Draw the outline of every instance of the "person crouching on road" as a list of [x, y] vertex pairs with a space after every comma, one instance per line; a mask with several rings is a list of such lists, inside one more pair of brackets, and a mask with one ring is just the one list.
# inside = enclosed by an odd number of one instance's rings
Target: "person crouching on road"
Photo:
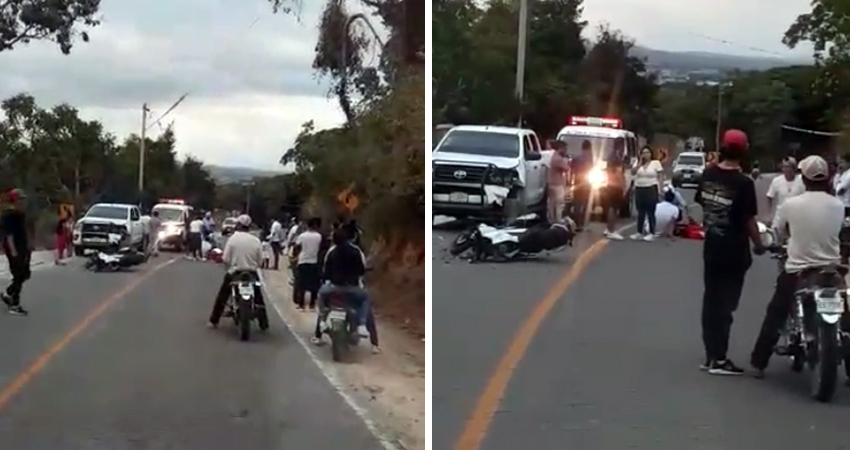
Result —
[[[781, 242], [787, 237], [787, 259], [783, 270], [778, 275], [773, 296], [768, 306], [759, 335], [751, 355], [751, 363], [757, 378], [763, 377], [783, 326], [794, 303], [796, 289], [820, 272], [816, 269], [839, 265], [841, 261], [839, 234], [844, 220], [844, 205], [840, 200], [828, 194], [830, 184], [827, 161], [818, 156], [809, 156], [801, 161], [799, 165], [807, 192], [786, 200], [778, 209], [773, 221], [772, 228]], [[786, 229], [794, 230], [789, 237]]]
[[[256, 278], [263, 259], [262, 243], [257, 237], [250, 233], [251, 220], [250, 216], [243, 214], [237, 218], [237, 223], [234, 233], [226, 242], [222, 259], [227, 270], [219, 290], [207, 325], [212, 328], [217, 327], [232, 289], [231, 284], [234, 274], [238, 272], [252, 272]], [[257, 317], [260, 329], [264, 331], [269, 328], [269, 323], [262, 292], [259, 287], [255, 287], [255, 303], [257, 307]]]
[[[637, 215], [638, 232], [630, 237], [634, 240], [652, 241], [656, 232], [656, 221], [655, 210], [659, 200], [659, 192], [662, 186], [663, 168], [660, 162], [654, 159], [651, 148], [646, 146], [641, 151], [639, 164], [631, 169], [634, 179], [634, 196]], [[648, 221], [648, 227], [643, 226]], [[646, 233], [641, 233], [646, 229]]]
[[31, 250], [28, 237], [23, 203], [26, 197], [22, 190], [13, 188], [7, 195], [8, 210], [4, 211], [0, 219], [0, 230], [3, 241], [2, 246], [7, 259], [10, 273], [12, 277], [12, 282], [0, 296], [2, 300], [7, 306], [10, 313], [15, 315], [24, 316], [29, 313], [20, 305], [20, 297], [24, 283], [31, 277]]
[[293, 298], [299, 310], [305, 310], [305, 294], [310, 292], [310, 309], [315, 310], [319, 290], [321, 282], [321, 275], [320, 254], [324, 238], [320, 232], [321, 224], [321, 218], [314, 217], [308, 220], [307, 230], [296, 237], [293, 246], [294, 255], [296, 259], [295, 279], [293, 289]]
[[[655, 221], [658, 233], [662, 237], [672, 237], [677, 223], [681, 221], [683, 217], [683, 210], [677, 205], [676, 192], [672, 190], [665, 190], [662, 202], [658, 203], [655, 209]], [[647, 223], [645, 230], [649, 234], [649, 228]]]
[[190, 257], [197, 260], [203, 259], [202, 250], [202, 234], [204, 226], [204, 223], [200, 216], [201, 215], [196, 215], [194, 219], [190, 222], [188, 230], [188, 238]]
[[361, 249], [352, 242], [348, 231], [341, 227], [334, 230], [332, 237], [333, 245], [327, 253], [324, 262], [322, 279], [326, 282], [319, 290], [320, 305], [322, 313], [318, 315], [316, 332], [312, 341], [317, 344], [321, 343], [322, 322], [326, 312], [329, 308], [329, 298], [335, 294], [341, 294], [357, 310], [358, 324], [357, 332], [363, 337], [368, 337], [367, 322], [370, 305], [368, 294], [362, 285], [366, 270], [366, 259]]
[[702, 310], [702, 335], [705, 353], [705, 360], [700, 367], [715, 375], [739, 375], [744, 372], [727, 357], [728, 344], [734, 312], [738, 307], [747, 271], [751, 265], [750, 240], [753, 244], [755, 253], [760, 254], [764, 253], [758, 230], [757, 215], [757, 204], [754, 180], [742, 172], [740, 164], [749, 147], [747, 134], [735, 129], [724, 132], [720, 154], [722, 162], [705, 170], [695, 196], [695, 201], [703, 207], [705, 235], [703, 251], [704, 269], [704, 290]]
[[562, 218], [565, 205], [565, 194], [566, 186], [570, 170], [570, 164], [567, 157], [567, 143], [557, 140], [552, 143], [554, 151], [550, 160], [548, 171], [548, 203], [547, 216], [549, 223], [556, 223]]

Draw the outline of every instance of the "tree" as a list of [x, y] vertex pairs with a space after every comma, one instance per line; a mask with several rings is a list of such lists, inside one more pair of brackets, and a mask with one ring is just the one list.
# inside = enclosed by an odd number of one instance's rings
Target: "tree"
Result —
[[811, 11], [798, 16], [794, 23], [788, 28], [782, 42], [793, 49], [801, 42], [807, 41], [813, 44], [816, 58], [821, 61], [828, 61], [834, 63], [846, 62], [850, 61], [850, 2], [839, 0], [812, 0], [811, 5]]
[[57, 43], [63, 54], [69, 54], [76, 38], [88, 43], [89, 37], [86, 28], [95, 27], [101, 23], [97, 17], [100, 6], [100, 0], [5, 0], [0, 3], [0, 52], [11, 50], [18, 44], [26, 44], [35, 40], [48, 40]]

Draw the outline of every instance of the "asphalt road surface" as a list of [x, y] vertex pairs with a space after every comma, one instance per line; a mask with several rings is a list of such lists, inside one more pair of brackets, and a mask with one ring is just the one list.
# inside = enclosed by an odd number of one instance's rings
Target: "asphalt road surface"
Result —
[[125, 449], [234, 450], [313, 450], [326, 449], [375, 450], [381, 446], [330, 385], [271, 309], [271, 332], [246, 343], [239, 341], [233, 324], [224, 320], [217, 331], [204, 327], [222, 275], [221, 266], [180, 259], [158, 268], [173, 255], [163, 254], [135, 273], [89, 273], [75, 265], [37, 270], [24, 290], [23, 301], [30, 311], [29, 318], [0, 314], [0, 339], [5, 344], [0, 356], [0, 449], [41, 450], [121, 450]]
[[[506, 264], [472, 265], [441, 256], [441, 248], [451, 237], [451, 231], [436, 231], [433, 273], [433, 448], [443, 450], [588, 449], [633, 449], [792, 450], [817, 444], [819, 450], [850, 448], [847, 419], [850, 408], [850, 389], [841, 387], [832, 405], [819, 404], [810, 399], [805, 375], [792, 373], [788, 361], [774, 356], [765, 381], [746, 377], [713, 377], [697, 369], [703, 357], [699, 322], [702, 292], [700, 241], [613, 242], [591, 251], [597, 254], [590, 262], [577, 256], [600, 237], [597, 225], [570, 252], [546, 260]], [[776, 265], [769, 257], [755, 258], [733, 328], [730, 357], [745, 367], [774, 284]], [[757, 185], [762, 210], [769, 179], [763, 178]], [[538, 328], [523, 325], [541, 311], [545, 313]], [[547, 312], [538, 305], [547, 303], [552, 307]]]

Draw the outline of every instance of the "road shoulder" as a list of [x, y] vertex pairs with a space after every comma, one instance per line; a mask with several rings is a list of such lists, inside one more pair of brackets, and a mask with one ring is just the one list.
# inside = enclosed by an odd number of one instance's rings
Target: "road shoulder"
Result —
[[[341, 394], [349, 399], [370, 427], [391, 444], [410, 450], [425, 450], [425, 357], [423, 344], [392, 325], [379, 320], [379, 334], [382, 351], [380, 355], [372, 355], [368, 345], [360, 345], [356, 350], [353, 363], [333, 363], [327, 348], [313, 347], [311, 354], [327, 377], [334, 381]], [[268, 270], [263, 272], [269, 299], [294, 333], [306, 343], [312, 334], [316, 318], [315, 313], [297, 311], [292, 301], [288, 270], [273, 271]]]

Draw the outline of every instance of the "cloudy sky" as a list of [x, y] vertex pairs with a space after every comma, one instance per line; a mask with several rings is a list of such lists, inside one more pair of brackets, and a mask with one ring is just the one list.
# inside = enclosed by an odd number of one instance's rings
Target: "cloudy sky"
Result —
[[809, 11], [810, 0], [723, 0], [701, 1], [673, 0], [584, 0], [585, 17], [593, 23], [607, 22], [634, 38], [642, 45], [653, 48], [678, 51], [694, 50], [755, 56], [780, 57], [808, 57], [811, 53], [811, 46], [802, 46], [792, 51], [782, 45], [781, 40], [786, 30], [798, 15]]
[[185, 92], [190, 95], [168, 118], [174, 120], [179, 154], [196, 156], [208, 163], [274, 169], [283, 151], [291, 145], [303, 122], [313, 119], [319, 128], [339, 125], [344, 119], [335, 102], [326, 98], [327, 86], [316, 79], [311, 68], [318, 19], [323, 0], [302, 0], [300, 18], [273, 14], [265, 0], [102, 0], [103, 25], [91, 31], [91, 43], [77, 45], [68, 56], [63, 56], [56, 45], [36, 43], [0, 54], [0, 99], [24, 91], [31, 93], [43, 107], [66, 101], [79, 108], [84, 117], [100, 120], [120, 137], [140, 130], [141, 104], [148, 102], [155, 119]]

